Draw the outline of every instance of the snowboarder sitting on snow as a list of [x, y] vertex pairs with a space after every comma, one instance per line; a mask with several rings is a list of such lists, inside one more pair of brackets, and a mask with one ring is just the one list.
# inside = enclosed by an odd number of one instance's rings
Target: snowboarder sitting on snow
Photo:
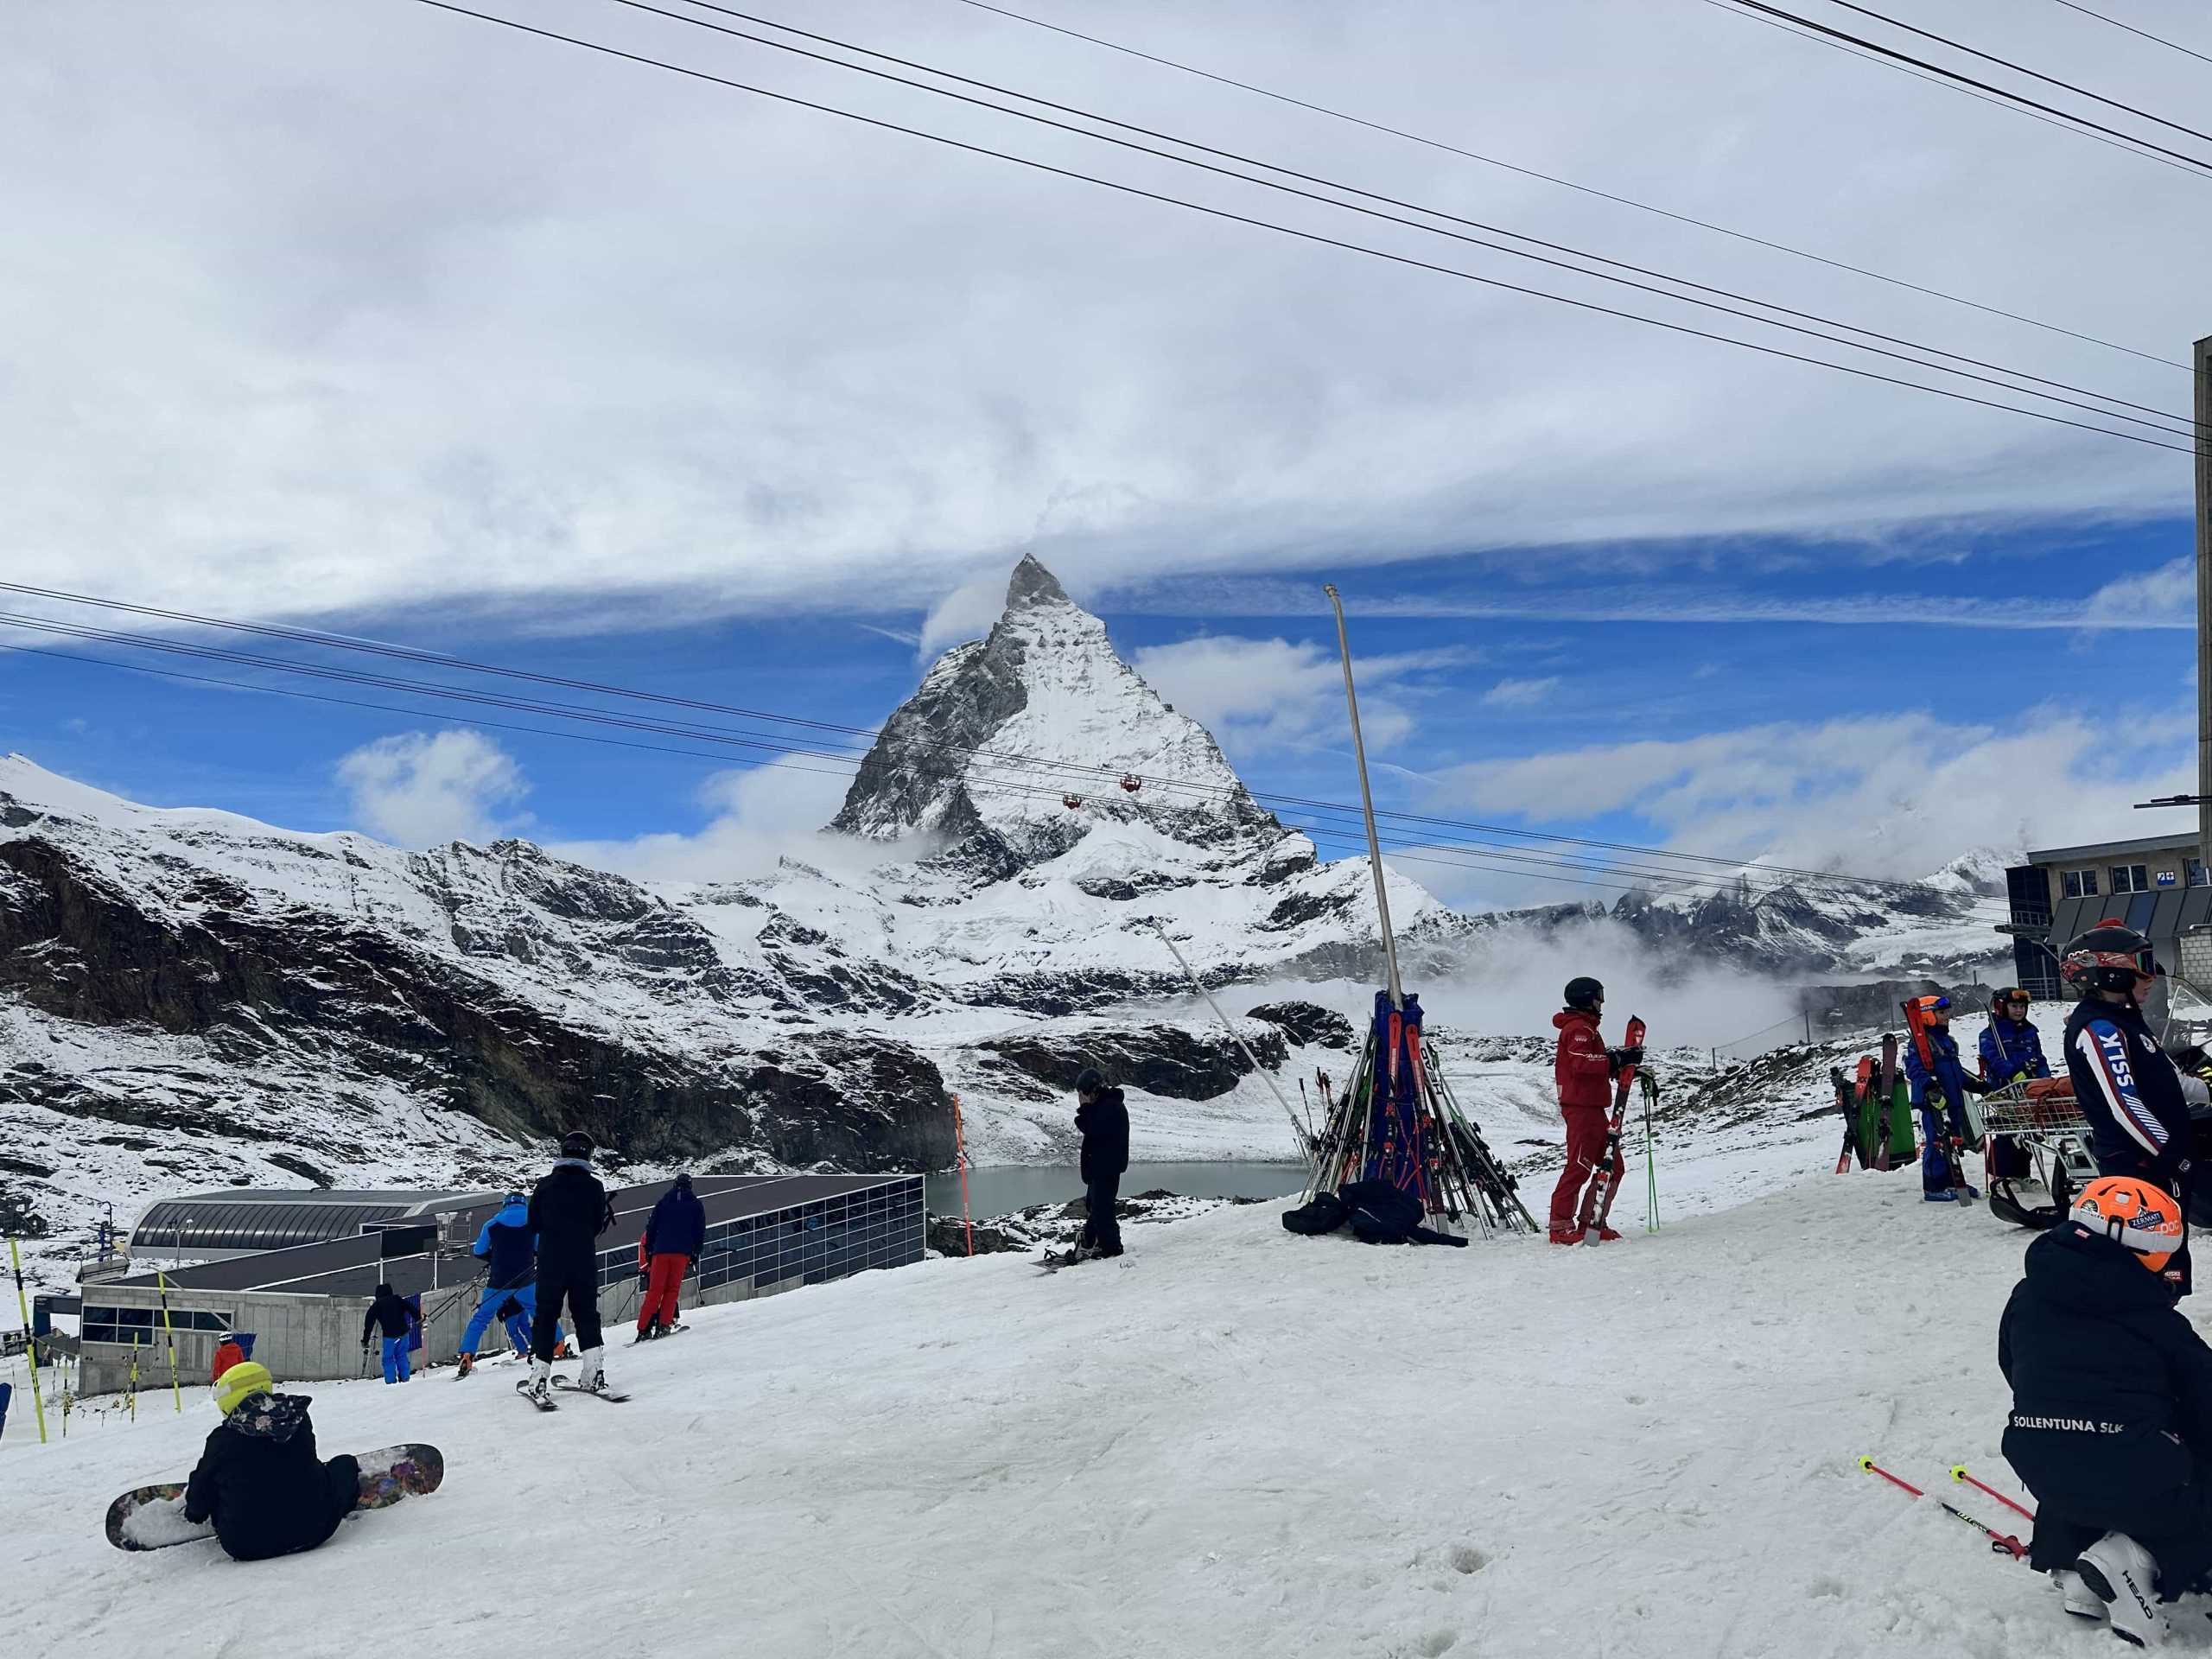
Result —
[[648, 1274], [647, 1287], [638, 1318], [638, 1340], [647, 1340], [678, 1325], [681, 1283], [702, 1251], [706, 1224], [704, 1207], [693, 1192], [692, 1177], [688, 1172], [678, 1173], [671, 1188], [657, 1201], [640, 1243], [641, 1265]]
[[1084, 1068], [1076, 1081], [1078, 1105], [1074, 1122], [1082, 1136], [1079, 1172], [1085, 1188], [1087, 1217], [1077, 1242], [1076, 1255], [1120, 1256], [1123, 1252], [1116, 1213], [1120, 1177], [1128, 1166], [1129, 1121], [1122, 1089], [1108, 1086], [1096, 1069]]
[[379, 1284], [363, 1321], [361, 1345], [365, 1354], [374, 1332], [382, 1330], [381, 1359], [384, 1379], [387, 1384], [408, 1382], [411, 1376], [409, 1347], [411, 1323], [408, 1306], [389, 1282]]
[[565, 1302], [574, 1322], [582, 1360], [576, 1387], [594, 1391], [604, 1386], [601, 1327], [597, 1300], [597, 1236], [615, 1224], [611, 1199], [589, 1169], [595, 1142], [588, 1132], [575, 1129], [562, 1138], [560, 1157], [535, 1188], [527, 1209], [527, 1220], [537, 1235], [538, 1261], [531, 1370], [526, 1390], [541, 1404], [550, 1399], [550, 1367], [555, 1355], [556, 1334]]
[[526, 1199], [518, 1192], [505, 1194], [500, 1209], [480, 1230], [472, 1254], [486, 1263], [486, 1290], [464, 1332], [458, 1357], [459, 1374], [465, 1376], [473, 1370], [480, 1344], [495, 1319], [502, 1323], [517, 1353], [526, 1355], [531, 1348], [530, 1320], [535, 1313], [537, 1268], [534, 1230], [530, 1224]]
[[2185, 1231], [2178, 1200], [2158, 1185], [2126, 1176], [2098, 1178], [2082, 1191], [2066, 1221], [2034, 1241], [1999, 1325], [1998, 1359], [2014, 1395], [2002, 1451], [2039, 1503], [2028, 1564], [2051, 1574], [2072, 1613], [2110, 1618], [2113, 1632], [2139, 1645], [2162, 1641], [2168, 1630], [2162, 1605], [2200, 1585], [2212, 1567], [2212, 1489], [2204, 1459], [2212, 1454], [2212, 1351], [2176, 1306], [2176, 1294], [2162, 1275]]
[[[1642, 1063], [1642, 1048], [1606, 1050], [1599, 1033], [1605, 989], [1595, 978], [1578, 976], [1565, 986], [1563, 1010], [1553, 1017], [1559, 1033], [1555, 1052], [1555, 1081], [1567, 1132], [1566, 1164], [1551, 1200], [1549, 1237], [1556, 1244], [1581, 1243], [1585, 1231], [1578, 1221], [1584, 1191], [1591, 1185], [1605, 1147], [1615, 1078], [1624, 1065]], [[1625, 1163], [1616, 1150], [1611, 1178], [1617, 1185], [1624, 1177]], [[1600, 1224], [1600, 1239], [1618, 1240], [1619, 1234]]]
[[[2070, 943], [2061, 961], [2062, 981], [2083, 999], [2069, 1016], [2064, 1032], [2067, 1062], [2077, 1103], [2092, 1129], [2092, 1151], [2101, 1174], [2139, 1176], [2172, 1194], [2187, 1215], [2194, 1144], [2190, 1107], [2212, 1102], [2212, 1091], [2197, 1071], [2206, 1062], [2201, 1048], [2170, 1059], [2150, 1033], [2139, 1001], [2160, 972], [2147, 938], [2108, 918]], [[2189, 1251], [2185, 1237], [2164, 1275], [2181, 1295], [2190, 1292]]]
[[1996, 1085], [1966, 1071], [1949, 1027], [1951, 1007], [1948, 998], [1939, 995], [1918, 998], [1923, 1024], [1917, 1034], [1904, 1045], [1904, 1065], [1912, 1107], [1921, 1114], [1924, 1143], [1922, 1160], [1924, 1201], [1948, 1202], [1980, 1197], [1979, 1190], [1966, 1183], [1961, 1155], [1973, 1139], [1964, 1103], [1965, 1093], [1988, 1094]]
[[214, 1398], [226, 1420], [209, 1434], [200, 1459], [188, 1480], [184, 1499], [184, 1518], [196, 1523], [213, 1522], [224, 1551], [238, 1560], [260, 1560], [315, 1548], [328, 1539], [356, 1504], [359, 1478], [358, 1461], [345, 1454], [324, 1463], [318, 1459], [308, 1396], [275, 1394], [271, 1373], [259, 1363], [246, 1361], [232, 1366], [214, 1389]]

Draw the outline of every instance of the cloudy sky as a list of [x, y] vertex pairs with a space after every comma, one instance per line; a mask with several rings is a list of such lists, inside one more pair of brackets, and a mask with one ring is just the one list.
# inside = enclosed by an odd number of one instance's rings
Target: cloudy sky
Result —
[[[293, 622], [842, 725], [879, 721], [938, 649], [987, 626], [1011, 563], [1033, 550], [1107, 618], [1125, 654], [1217, 731], [1256, 785], [1347, 798], [1321, 581], [1344, 588], [1369, 676], [1385, 795], [1444, 814], [1890, 874], [1918, 874], [1964, 849], [2164, 828], [2126, 803], [2189, 784], [2190, 551], [2186, 455], [1756, 353], [1476, 282], [1511, 283], [2018, 405], [2032, 400], [1455, 240], [1493, 225], [2157, 410], [2182, 410], [2212, 238], [2212, 175], [2162, 164], [1753, 22], [1713, 0], [1277, 0], [1272, 4], [1031, 0], [1015, 10], [1494, 159], [1357, 126], [953, 0], [835, 0], [757, 15], [1410, 204], [1395, 224], [1023, 122], [607, 0], [467, 0], [472, 7], [722, 79], [710, 81], [403, 0], [214, 0], [188, 9], [81, 0], [0, 13], [1, 212], [11, 232], [0, 283], [0, 568], [10, 580], [223, 617]], [[351, 823], [408, 842], [513, 830], [671, 870], [734, 868], [835, 805], [835, 764], [803, 759], [751, 777], [721, 756], [581, 745], [327, 683], [371, 709], [192, 686], [18, 649], [0, 658], [0, 744], [142, 799], [219, 804], [310, 828]], [[2183, 122], [2202, 108], [2211, 68], [2044, 0], [1916, 0], [1898, 16]], [[1526, 168], [2110, 342], [2099, 345], [1542, 181]], [[1121, 184], [1122, 191], [722, 85], [734, 81]], [[2211, 51], [2212, 30], [2184, 0], [2129, 0], [2128, 19]], [[1432, 867], [1409, 872], [1471, 903], [1529, 896], [1520, 878]], [[14, 632], [7, 643], [147, 664], [144, 652]], [[114, 615], [16, 597], [15, 611], [114, 627]], [[1821, 0], [1807, 14], [1910, 44]], [[667, 10], [761, 35], [759, 26], [669, 0]]]

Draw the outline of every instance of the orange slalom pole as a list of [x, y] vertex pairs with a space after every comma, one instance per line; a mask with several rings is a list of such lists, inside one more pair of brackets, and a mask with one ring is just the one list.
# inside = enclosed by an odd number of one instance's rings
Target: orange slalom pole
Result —
[[963, 1211], [963, 1224], [965, 1230], [968, 1255], [971, 1258], [974, 1254], [972, 1217], [970, 1214], [967, 1179], [968, 1163], [964, 1150], [964, 1136], [958, 1092], [953, 1092], [951, 1096], [956, 1122], [957, 1160], [960, 1174]]

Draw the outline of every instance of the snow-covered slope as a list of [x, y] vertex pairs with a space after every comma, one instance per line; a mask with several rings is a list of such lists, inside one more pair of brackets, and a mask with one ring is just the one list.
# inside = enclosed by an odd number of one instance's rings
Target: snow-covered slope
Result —
[[[1920, 1205], [1911, 1175], [1783, 1178], [1817, 1156], [1812, 1126], [1762, 1146], [1669, 1148], [1663, 1231], [1596, 1250], [1506, 1240], [1460, 1249], [1385, 1249], [1287, 1235], [1271, 1204], [1130, 1232], [1128, 1258], [1041, 1279], [1018, 1256], [945, 1261], [701, 1313], [690, 1336], [614, 1357], [629, 1405], [576, 1402], [540, 1418], [510, 1396], [505, 1377], [315, 1385], [314, 1415], [325, 1453], [419, 1439], [446, 1452], [444, 1490], [352, 1521], [320, 1552], [236, 1567], [203, 1544], [137, 1556], [108, 1548], [99, 1520], [115, 1492], [185, 1472], [214, 1420], [194, 1389], [181, 1417], [149, 1393], [137, 1418], [78, 1419], [67, 1444], [35, 1445], [22, 1401], [9, 1420], [0, 1522], [0, 1625], [24, 1653], [219, 1651], [244, 1659], [353, 1655], [381, 1615], [439, 1642], [477, 1631], [505, 1649], [597, 1644], [661, 1655], [1087, 1656], [1398, 1659], [1585, 1652], [1623, 1659], [1746, 1659], [1771, 1655], [2107, 1655], [2112, 1638], [2067, 1619], [2050, 1588], [1939, 1511], [1858, 1471], [1862, 1454], [1946, 1497], [1953, 1463], [2017, 1492], [1997, 1448], [2008, 1400], [1993, 1362], [1995, 1318], [2017, 1271], [2022, 1236], [1977, 1211]], [[1955, 1501], [2012, 1529], [1995, 1504], [1966, 1493]], [[387, 1607], [391, 1586], [421, 1587], [405, 1611]]]

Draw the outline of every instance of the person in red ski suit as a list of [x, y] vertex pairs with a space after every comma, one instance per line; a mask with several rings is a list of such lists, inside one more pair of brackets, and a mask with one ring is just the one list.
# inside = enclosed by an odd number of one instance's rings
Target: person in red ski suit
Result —
[[[1599, 1031], [1605, 995], [1601, 982], [1586, 976], [1569, 981], [1563, 997], [1567, 1006], [1553, 1018], [1559, 1034], [1555, 1053], [1555, 1080], [1566, 1128], [1566, 1163], [1551, 1199], [1548, 1236], [1554, 1244], [1581, 1243], [1585, 1231], [1578, 1219], [1584, 1193], [1591, 1185], [1604, 1154], [1615, 1079], [1623, 1065], [1641, 1062], [1641, 1051], [1606, 1049]], [[1616, 1148], [1610, 1178], [1617, 1185], [1624, 1175], [1624, 1162]], [[1601, 1238], [1618, 1237], [1609, 1229], [1601, 1229]]]

